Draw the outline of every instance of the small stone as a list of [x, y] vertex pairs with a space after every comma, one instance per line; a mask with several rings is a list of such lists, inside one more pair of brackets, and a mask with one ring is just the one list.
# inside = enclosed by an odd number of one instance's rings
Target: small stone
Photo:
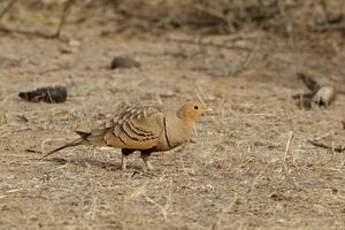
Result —
[[208, 102], [213, 102], [217, 100], [216, 96], [212, 95], [208, 95], [206, 99]]
[[66, 54], [76, 53], [79, 49], [80, 46], [80, 42], [76, 40], [69, 40], [67, 44], [62, 44], [59, 49], [61, 53]]
[[111, 69], [126, 68], [137, 68], [141, 67], [141, 64], [137, 61], [130, 57], [126, 56], [118, 56], [114, 57], [111, 63], [110, 67]]
[[77, 40], [72, 40], [74, 39], [70, 40], [69, 39], [69, 44], [68, 42], [69, 46], [74, 47], [78, 47], [82, 44]]
[[159, 94], [161, 97], [165, 98], [174, 97], [175, 95], [176, 94], [172, 91], [170, 90], [166, 90], [168, 91], [165, 91]]

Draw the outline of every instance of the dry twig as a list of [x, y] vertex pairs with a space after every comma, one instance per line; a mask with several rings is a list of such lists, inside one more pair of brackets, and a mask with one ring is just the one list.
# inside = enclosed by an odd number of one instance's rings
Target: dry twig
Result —
[[66, 20], [66, 19], [70, 12], [71, 7], [73, 6], [76, 1], [77, 0], [70, 0], [65, 3], [58, 27], [55, 33], [53, 34], [47, 34], [39, 31], [19, 30], [9, 28], [3, 25], [2, 26], [1, 20], [5, 14], [9, 11], [18, 0], [12, 0], [8, 5], [0, 14], [0, 29], [2, 32], [9, 33], [14, 33], [21, 34], [29, 36], [35, 36], [48, 39], [52, 39], [56, 38], [60, 39], [61, 32]]
[[315, 140], [308, 140], [306, 141], [313, 145], [317, 147], [326, 149], [336, 152], [340, 153], [345, 152], [345, 146], [339, 145], [335, 147], [330, 146], [323, 143], [319, 142]]
[[18, 0], [11, 0], [10, 2], [0, 14], [0, 24], [1, 26], [1, 22], [3, 18], [6, 14], [14, 5]]
[[281, 172], [284, 168], [284, 171], [287, 171], [287, 166], [286, 164], [287, 156], [290, 151], [291, 146], [293, 141], [294, 136], [294, 132], [292, 131], [290, 131], [288, 140], [286, 144], [284, 155], [283, 161], [282, 163]]
[[303, 82], [306, 86], [311, 92], [301, 94], [293, 95], [292, 98], [299, 101], [297, 101], [297, 105], [301, 108], [307, 109], [311, 109], [312, 105], [316, 105], [320, 106], [327, 107], [336, 99], [337, 91], [336, 87], [334, 85], [328, 84], [322, 84], [320, 83], [315, 80], [316, 78], [304, 73], [298, 72], [297, 75], [298, 79], [302, 80]]
[[51, 36], [53, 38], [60, 38], [61, 31], [68, 15], [69, 15], [71, 7], [73, 6], [76, 1], [77, 0], [70, 0], [66, 2], [64, 6], [63, 11], [61, 16], [59, 25], [57, 29], [56, 33]]
[[225, 49], [242, 51], [247, 52], [253, 52], [254, 49], [252, 48], [240, 46], [228, 45], [219, 44], [211, 42], [203, 42], [199, 40], [201, 39], [190, 40], [192, 39], [183, 39], [167, 38], [169, 39], [165, 39], [165, 41], [170, 42], [182, 43], [206, 47], [207, 46], [217, 48]]

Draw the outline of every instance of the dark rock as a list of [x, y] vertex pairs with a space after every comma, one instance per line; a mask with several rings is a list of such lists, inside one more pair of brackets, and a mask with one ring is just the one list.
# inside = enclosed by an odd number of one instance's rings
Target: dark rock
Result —
[[130, 57], [126, 56], [118, 56], [114, 57], [111, 63], [110, 67], [111, 69], [124, 68], [137, 68], [141, 67], [141, 64], [137, 61]]
[[20, 92], [19, 95], [23, 100], [30, 102], [38, 102], [43, 101], [49, 103], [64, 103], [67, 97], [67, 91], [65, 87], [60, 86], [56, 86], [54, 87], [47, 87], [39, 88], [33, 91], [24, 92]]

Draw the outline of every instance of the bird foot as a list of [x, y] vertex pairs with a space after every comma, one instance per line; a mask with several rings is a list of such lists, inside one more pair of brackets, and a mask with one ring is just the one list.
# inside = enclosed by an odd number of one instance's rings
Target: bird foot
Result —
[[148, 162], [146, 164], [145, 163], [143, 168], [144, 172], [148, 172], [153, 170], [153, 169], [152, 165]]
[[195, 138], [191, 138], [189, 141], [189, 142], [194, 144], [197, 143], [196, 139]]
[[143, 168], [144, 172], [152, 171], [153, 169], [153, 168], [150, 162], [145, 158], [143, 158], [144, 163], [144, 167]]
[[127, 157], [124, 155], [122, 155], [122, 161], [121, 165], [122, 171], [127, 171]]

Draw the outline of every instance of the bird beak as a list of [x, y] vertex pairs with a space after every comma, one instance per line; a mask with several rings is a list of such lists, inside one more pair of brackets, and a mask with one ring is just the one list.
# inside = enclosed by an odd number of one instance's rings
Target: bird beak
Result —
[[211, 109], [205, 106], [203, 107], [203, 111], [202, 115], [203, 115], [207, 114], [210, 110]]
[[205, 110], [205, 114], [208, 113], [212, 113], [213, 111], [213, 109], [211, 108], [206, 108]]

